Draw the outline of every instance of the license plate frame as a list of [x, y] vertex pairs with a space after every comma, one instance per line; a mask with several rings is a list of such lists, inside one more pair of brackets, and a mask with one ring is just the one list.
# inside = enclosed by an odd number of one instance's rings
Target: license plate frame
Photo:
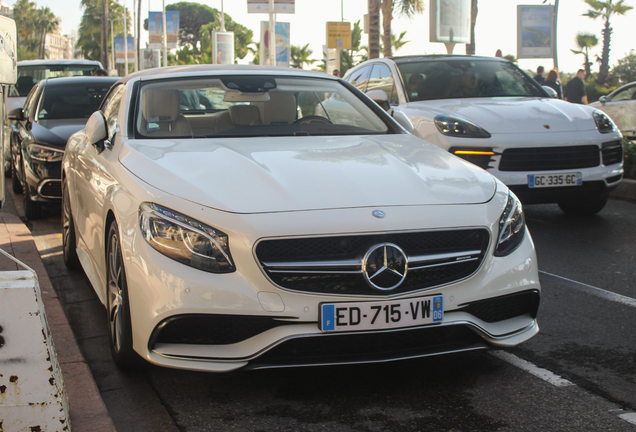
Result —
[[528, 175], [528, 187], [531, 188], [568, 187], [581, 186], [583, 182], [582, 172], [568, 172], [566, 173], [542, 174], [532, 174]]
[[443, 295], [437, 295], [403, 299], [353, 302], [329, 302], [321, 303], [319, 309], [319, 327], [322, 332], [354, 331], [375, 330], [412, 327], [443, 322], [444, 313], [443, 306]]

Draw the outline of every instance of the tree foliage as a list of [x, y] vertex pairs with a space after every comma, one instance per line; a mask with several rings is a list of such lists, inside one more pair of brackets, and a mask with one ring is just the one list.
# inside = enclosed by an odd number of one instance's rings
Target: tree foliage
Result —
[[423, 13], [424, 9], [424, 0], [382, 0], [382, 4], [381, 8], [383, 20], [383, 53], [384, 57], [392, 57], [392, 31], [391, 26], [394, 12], [398, 15], [411, 18], [417, 14]]
[[591, 68], [592, 62], [589, 61], [589, 50], [598, 44], [598, 40], [596, 36], [591, 33], [579, 32], [575, 39], [577, 46], [579, 50], [570, 49], [575, 54], [580, 54], [584, 56], [584, 65], [586, 73], [586, 77], [591, 75]]
[[[80, 24], [77, 43], [79, 48], [86, 59], [95, 60], [101, 60], [101, 40], [102, 18], [102, 4], [101, 0], [82, 0], [81, 5], [84, 9]], [[123, 6], [112, 0], [109, 0], [108, 11], [109, 9], [109, 20], [113, 20], [113, 30], [114, 36], [123, 36]], [[132, 21], [129, 10], [127, 10], [126, 23], [129, 31]], [[108, 27], [109, 32], [107, 43], [109, 49], [112, 49], [111, 44], [110, 24]]]
[[25, 0], [19, 0], [14, 4], [13, 17], [16, 23], [17, 33], [18, 60], [21, 60], [46, 57], [45, 46], [46, 35], [58, 29], [59, 25], [59, 20], [48, 7], [42, 7], [38, 9], [36, 3]]
[[626, 56], [618, 60], [617, 65], [613, 69], [613, 74], [619, 79], [622, 84], [624, 84], [636, 81], [636, 52], [632, 49]]
[[291, 51], [290, 55], [291, 59], [290, 63], [292, 67], [302, 69], [305, 64], [310, 65], [318, 61], [314, 59], [310, 59], [313, 53], [313, 50], [309, 49], [309, 42], [304, 47], [291, 45]]
[[610, 18], [615, 15], [623, 15], [634, 7], [625, 4], [625, 0], [619, 0], [615, 2], [611, 0], [604, 1], [596, 0], [584, 0], [590, 8], [583, 16], [593, 19], [601, 18], [604, 22], [604, 28], [602, 32], [603, 38], [603, 44], [600, 67], [597, 77], [598, 84], [603, 84], [607, 82], [609, 75], [609, 58], [611, 37], [612, 29], [610, 25]]

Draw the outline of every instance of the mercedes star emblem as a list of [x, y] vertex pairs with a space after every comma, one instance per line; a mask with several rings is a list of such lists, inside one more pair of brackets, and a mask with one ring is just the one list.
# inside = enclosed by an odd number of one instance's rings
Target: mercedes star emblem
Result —
[[365, 279], [370, 286], [376, 289], [384, 291], [395, 289], [404, 281], [408, 270], [408, 259], [406, 255], [397, 245], [389, 243], [383, 243], [372, 247], [367, 253], [363, 260], [362, 269]]
[[373, 216], [380, 219], [385, 218], [386, 215], [385, 212], [384, 212], [380, 210], [374, 210], [372, 213]]

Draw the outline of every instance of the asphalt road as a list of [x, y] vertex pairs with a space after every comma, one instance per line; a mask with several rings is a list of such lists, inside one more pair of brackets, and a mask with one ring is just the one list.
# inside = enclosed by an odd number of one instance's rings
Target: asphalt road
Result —
[[[47, 219], [28, 222], [52, 281], [64, 305], [71, 324], [118, 431], [406, 431], [636, 431], [636, 268], [632, 265], [636, 249], [636, 204], [612, 199], [600, 215], [587, 218], [567, 217], [552, 205], [526, 207], [527, 220], [537, 248], [543, 293], [539, 315], [540, 333], [528, 342], [509, 350], [484, 351], [373, 365], [287, 369], [219, 374], [198, 373], [161, 368], [149, 364], [130, 374], [119, 371], [111, 361], [107, 341], [104, 310], [82, 273], [68, 272], [62, 261], [59, 209], [52, 208]], [[11, 195], [17, 208], [21, 215], [21, 196]]]

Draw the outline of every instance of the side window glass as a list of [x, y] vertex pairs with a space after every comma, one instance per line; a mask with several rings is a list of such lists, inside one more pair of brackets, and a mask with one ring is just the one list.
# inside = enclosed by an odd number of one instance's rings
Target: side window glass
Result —
[[368, 66], [361, 69], [351, 74], [351, 75], [348, 79], [349, 82], [360, 90], [365, 93], [369, 78], [369, 74], [372, 67]]
[[395, 83], [392, 75], [389, 69], [386, 65], [378, 64], [374, 65], [368, 83], [367, 91], [374, 90], [383, 90], [386, 94], [390, 105], [391, 104], [399, 104], [396, 90], [395, 89]]
[[105, 104], [104, 109], [104, 115], [106, 120], [108, 132], [108, 139], [112, 142], [117, 131], [117, 122], [120, 104], [122, 96], [125, 94], [124, 85], [120, 85], [119, 87], [112, 92]]
[[31, 108], [36, 98], [35, 96], [38, 91], [39, 86], [35, 86], [28, 95], [26, 100], [25, 101], [23, 110], [25, 118], [28, 118], [31, 111]]
[[632, 86], [632, 87], [626, 89], [616, 94], [612, 99], [613, 102], [617, 101], [630, 100], [636, 98], [636, 86]]

